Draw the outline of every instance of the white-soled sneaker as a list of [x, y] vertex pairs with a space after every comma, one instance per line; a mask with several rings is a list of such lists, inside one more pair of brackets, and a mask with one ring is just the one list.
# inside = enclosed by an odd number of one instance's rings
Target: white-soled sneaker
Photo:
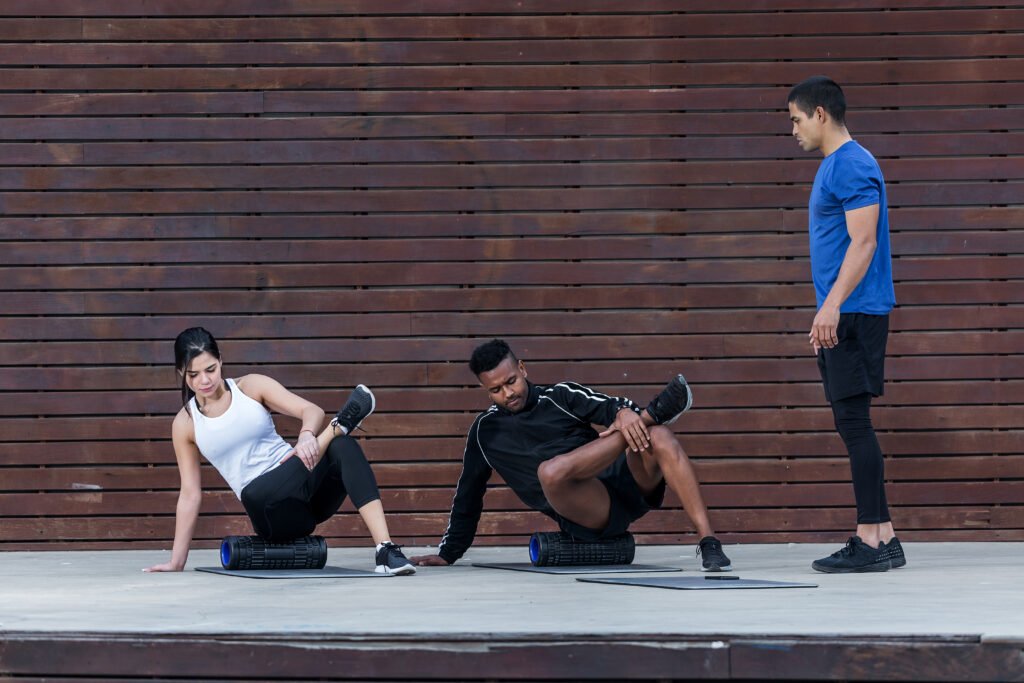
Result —
[[416, 570], [414, 566], [406, 557], [402, 552], [400, 546], [388, 541], [382, 544], [380, 549], [376, 553], [376, 572], [381, 573], [399, 575], [407, 575], [415, 573]]

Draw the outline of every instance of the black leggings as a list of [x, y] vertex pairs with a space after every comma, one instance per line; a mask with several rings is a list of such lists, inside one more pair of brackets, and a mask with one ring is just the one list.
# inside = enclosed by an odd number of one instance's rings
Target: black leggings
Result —
[[891, 521], [884, 488], [884, 466], [883, 455], [871, 422], [869, 411], [872, 397], [868, 392], [831, 402], [836, 427], [848, 451], [857, 508], [857, 524], [885, 523]]
[[326, 452], [312, 471], [307, 470], [300, 458], [293, 456], [274, 469], [256, 478], [242, 490], [241, 500], [256, 533], [268, 541], [285, 542], [311, 534], [317, 525], [335, 514], [348, 494], [357, 508], [380, 498], [376, 480], [361, 448], [354, 439], [346, 435], [333, 438]]

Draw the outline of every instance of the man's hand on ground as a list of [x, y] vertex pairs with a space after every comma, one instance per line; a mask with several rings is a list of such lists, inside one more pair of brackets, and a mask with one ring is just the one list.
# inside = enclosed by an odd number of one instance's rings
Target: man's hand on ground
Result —
[[438, 555], [423, 555], [419, 556], [416, 556], [409, 558], [412, 563], [417, 566], [449, 566], [449, 563]]

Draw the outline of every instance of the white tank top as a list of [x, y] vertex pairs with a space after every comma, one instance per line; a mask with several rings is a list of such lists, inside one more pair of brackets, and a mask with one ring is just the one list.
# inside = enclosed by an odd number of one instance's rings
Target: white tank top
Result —
[[194, 425], [196, 443], [201, 453], [215, 468], [227, 482], [236, 496], [240, 498], [242, 489], [255, 478], [275, 468], [292, 447], [277, 433], [270, 414], [262, 405], [239, 390], [234, 380], [229, 378], [225, 379], [231, 392], [231, 403], [223, 414], [214, 418], [206, 417], [199, 410], [194, 396], [190, 401], [189, 406]]

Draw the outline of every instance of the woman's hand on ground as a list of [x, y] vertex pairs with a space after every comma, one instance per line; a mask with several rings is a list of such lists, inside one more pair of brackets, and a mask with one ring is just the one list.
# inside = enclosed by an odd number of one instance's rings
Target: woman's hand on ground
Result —
[[143, 569], [142, 571], [147, 573], [164, 572], [179, 572], [183, 570], [183, 567], [180, 567], [171, 562], [159, 564]]

